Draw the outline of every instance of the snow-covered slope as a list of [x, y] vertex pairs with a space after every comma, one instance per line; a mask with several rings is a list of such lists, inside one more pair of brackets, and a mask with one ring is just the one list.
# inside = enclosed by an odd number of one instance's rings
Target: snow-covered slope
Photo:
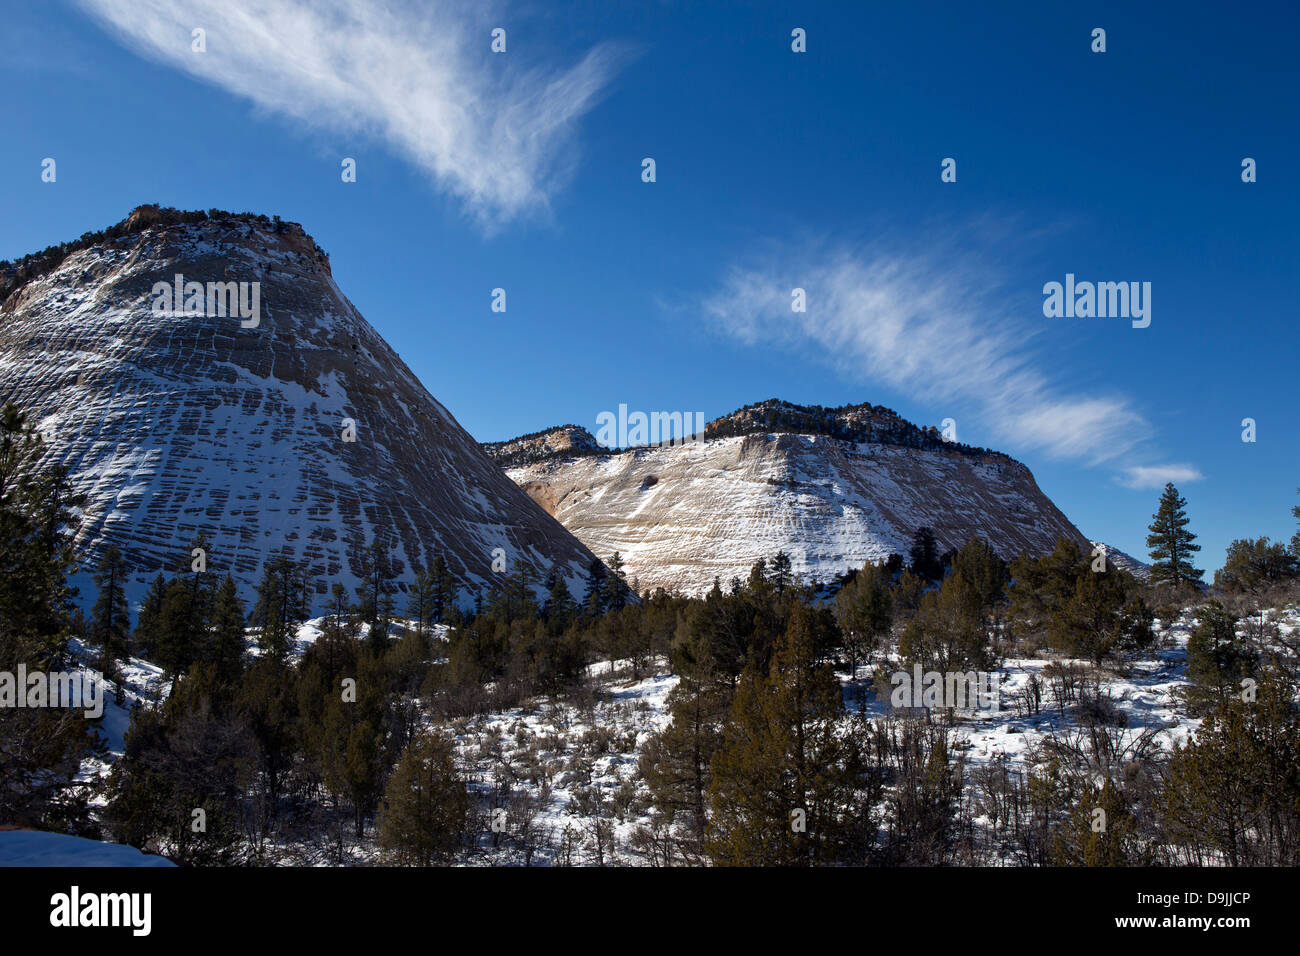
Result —
[[170, 867], [175, 865], [164, 857], [144, 853], [130, 846], [104, 842], [58, 833], [16, 829], [0, 831], [0, 867]]
[[1142, 581], [1149, 579], [1151, 571], [1150, 565], [1118, 549], [1104, 543], [1104, 542], [1090, 542], [1092, 552], [1099, 546], [1105, 549], [1108, 561], [1116, 567], [1131, 574]]
[[972, 534], [987, 538], [1003, 557], [1050, 551], [1062, 535], [1088, 548], [1087, 540], [1039, 489], [1027, 467], [1003, 455], [928, 440], [921, 446], [777, 431], [748, 433], [688, 442], [683, 445], [629, 449], [612, 454], [547, 457], [507, 468], [508, 475], [604, 560], [617, 550], [642, 589], [660, 587], [699, 595], [718, 577], [744, 576], [755, 561], [784, 549], [792, 558], [794, 570], [818, 581], [896, 552], [906, 555], [914, 530], [927, 525], [935, 529], [941, 550], [960, 547]]
[[[69, 466], [75, 486], [90, 496], [78, 541], [89, 568], [106, 542], [117, 543], [135, 571], [132, 598], [159, 569], [176, 570], [198, 531], [210, 537], [209, 570], [234, 573], [247, 595], [266, 559], [282, 550], [307, 563], [322, 595], [332, 581], [354, 584], [350, 551], [378, 536], [391, 542], [400, 581], [440, 552], [463, 587], [475, 587], [491, 579], [494, 557], [530, 563], [542, 574], [555, 563], [576, 589], [592, 558], [585, 548], [507, 479], [442, 405], [438, 403], [338, 289], [323, 251], [295, 224], [225, 216], [201, 222], [146, 225], [72, 253], [58, 267], [19, 286], [0, 307], [0, 402], [16, 403], [47, 437], [50, 458]], [[154, 283], [172, 283], [178, 273], [191, 282], [260, 282], [260, 322], [246, 329], [239, 317], [153, 313]], [[354, 423], [355, 441], [345, 441], [348, 420]]]

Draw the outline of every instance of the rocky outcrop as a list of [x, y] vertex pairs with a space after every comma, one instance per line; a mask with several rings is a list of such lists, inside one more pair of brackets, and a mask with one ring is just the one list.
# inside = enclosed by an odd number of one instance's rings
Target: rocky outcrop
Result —
[[[47, 437], [50, 458], [69, 466], [75, 486], [90, 496], [77, 541], [89, 569], [106, 543], [116, 543], [135, 570], [133, 597], [158, 570], [188, 565], [187, 544], [201, 532], [210, 539], [209, 570], [234, 573], [248, 595], [266, 559], [281, 552], [306, 564], [321, 596], [333, 581], [354, 585], [352, 553], [376, 539], [389, 544], [400, 583], [435, 553], [443, 554], [465, 594], [494, 580], [493, 558], [530, 563], [542, 578], [554, 566], [577, 588], [593, 556], [508, 479], [342, 294], [331, 276], [328, 259], [299, 225], [259, 217], [185, 214], [191, 221], [145, 213], [91, 240], [6, 270], [22, 278], [0, 308], [0, 401], [18, 404]], [[260, 314], [255, 325], [239, 316], [155, 312], [154, 283], [173, 283], [179, 273], [189, 282], [258, 282]]]
[[503, 442], [483, 443], [481, 448], [502, 467], [510, 468], [558, 457], [572, 457], [609, 454], [610, 450], [600, 446], [590, 432], [579, 426], [570, 424], [544, 430]]
[[802, 427], [847, 432], [850, 436], [771, 430], [768, 413], [733, 415], [709, 424], [706, 439], [675, 446], [632, 449], [602, 455], [558, 454], [507, 469], [508, 475], [604, 560], [617, 550], [642, 589], [660, 587], [699, 595], [714, 581], [745, 575], [754, 562], [783, 550], [791, 556], [795, 570], [811, 580], [826, 581], [848, 569], [897, 553], [906, 554], [914, 531], [925, 524], [935, 529], [941, 549], [958, 548], [972, 535], [984, 536], [1003, 556], [1050, 551], [1062, 535], [1088, 548], [1087, 540], [1037, 486], [1028, 468], [1003, 454], [944, 443], [935, 431], [916, 428], [887, 410], [857, 405], [848, 417], [840, 410], [808, 409], [783, 403], [761, 403]]

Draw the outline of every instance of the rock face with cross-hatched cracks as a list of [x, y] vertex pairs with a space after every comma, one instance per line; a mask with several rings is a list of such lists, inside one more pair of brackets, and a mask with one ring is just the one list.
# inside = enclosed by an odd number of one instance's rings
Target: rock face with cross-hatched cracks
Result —
[[[137, 600], [154, 574], [189, 567], [189, 543], [201, 532], [209, 539], [208, 570], [235, 575], [247, 600], [268, 558], [283, 553], [308, 565], [319, 609], [332, 582], [355, 587], [352, 553], [377, 537], [391, 546], [394, 569], [402, 586], [434, 553], [443, 555], [468, 601], [471, 590], [492, 584], [494, 548], [533, 567], [540, 581], [554, 568], [578, 594], [593, 555], [507, 478], [343, 295], [332, 276], [327, 256], [299, 226], [258, 217], [227, 216], [192, 222], [123, 222], [126, 232], [78, 249], [12, 288], [0, 307], [0, 402], [16, 403], [49, 440], [45, 456], [70, 468], [74, 486], [89, 498], [77, 537], [86, 579], [104, 545], [115, 543], [134, 570], [129, 596]], [[179, 273], [189, 282], [259, 282], [260, 315], [254, 328], [237, 316], [162, 314], [153, 310], [155, 283], [173, 283]], [[354, 423], [355, 441], [344, 441], [348, 419]], [[0, 276], [14, 286], [12, 266]]]
[[487, 447], [515, 482], [604, 560], [617, 551], [642, 590], [660, 587], [696, 595], [709, 591], [716, 576], [725, 588], [732, 577], [745, 577], [754, 563], [783, 550], [792, 558], [793, 570], [809, 581], [828, 582], [841, 573], [896, 552], [906, 557], [916, 528], [934, 528], [940, 551], [959, 548], [973, 535], [985, 538], [1007, 560], [1022, 552], [1049, 553], [1060, 537], [1071, 538], [1087, 554], [1093, 546], [1038, 487], [1028, 467], [1000, 453], [944, 443], [936, 431], [917, 428], [887, 409], [866, 405], [827, 410], [774, 401], [754, 404], [708, 424], [705, 439], [678, 445], [611, 450], [600, 448], [586, 431], [574, 425]]

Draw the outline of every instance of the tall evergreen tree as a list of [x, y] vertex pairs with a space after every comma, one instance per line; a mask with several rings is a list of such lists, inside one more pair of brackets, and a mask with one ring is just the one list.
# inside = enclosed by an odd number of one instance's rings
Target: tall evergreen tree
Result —
[[432, 625], [444, 623], [455, 601], [455, 583], [442, 555], [438, 554], [433, 557], [428, 566], [417, 571], [408, 607], [408, 614], [416, 623], [418, 632], [423, 636]]
[[1204, 574], [1203, 570], [1194, 568], [1191, 563], [1193, 554], [1201, 549], [1195, 542], [1196, 535], [1187, 530], [1186, 501], [1179, 493], [1173, 483], [1167, 483], [1161, 497], [1158, 509], [1148, 530], [1147, 544], [1152, 559], [1151, 578], [1153, 583], [1166, 581], [1177, 587], [1198, 583]]
[[729, 683], [717, 679], [707, 665], [687, 669], [667, 700], [670, 722], [663, 731], [646, 742], [639, 758], [639, 767], [655, 806], [673, 822], [681, 825], [693, 857], [702, 851], [706, 834], [708, 793], [712, 781], [711, 762], [723, 740], [722, 730], [733, 696]]
[[104, 549], [93, 577], [99, 594], [93, 608], [91, 625], [93, 638], [100, 649], [100, 671], [117, 684], [116, 698], [119, 704], [125, 699], [117, 662], [128, 657], [130, 631], [129, 608], [125, 593], [125, 586], [129, 569], [118, 548], [111, 544]]
[[876, 650], [881, 648], [888, 637], [893, 617], [893, 609], [890, 589], [880, 566], [868, 563], [853, 578], [841, 588], [834, 600], [834, 613], [842, 634], [851, 674], [856, 677], [858, 663], [863, 662], [870, 663]]
[[86, 498], [72, 490], [66, 467], [42, 464], [43, 442], [18, 409], [10, 404], [0, 410], [0, 665], [23, 660], [31, 666], [42, 666], [63, 653], [72, 630], [75, 590], [67, 579], [76, 564], [71, 542]]
[[286, 659], [298, 627], [306, 618], [306, 590], [304, 572], [291, 558], [282, 555], [270, 559], [263, 568], [263, 577], [257, 589], [257, 597], [250, 619], [252, 625], [259, 628], [258, 643], [263, 652], [279, 660]]
[[[369, 546], [353, 556], [353, 570], [360, 582], [357, 589], [358, 611], [361, 621], [372, 626], [379, 624], [386, 625], [391, 618], [391, 596], [394, 590], [394, 570], [390, 545], [376, 536]], [[386, 628], [383, 635], [386, 641], [387, 635]]]
[[381, 845], [393, 861], [404, 865], [427, 866], [448, 859], [465, 838], [468, 827], [470, 802], [468, 790], [455, 768], [453, 748], [449, 740], [432, 734], [423, 734], [406, 748], [388, 784], [379, 825]]
[[353, 609], [347, 597], [347, 591], [341, 583], [334, 582], [331, 588], [328, 616], [332, 624], [339, 628], [343, 627], [345, 621], [351, 619]]
[[616, 611], [621, 609], [626, 605], [628, 590], [624, 565], [620, 553], [616, 551], [612, 556], [607, 566], [608, 572], [604, 579], [602, 589], [602, 604], [607, 611]]
[[416, 634], [422, 638], [427, 635], [433, 620], [433, 575], [428, 567], [416, 569], [407, 607], [407, 615], [414, 624]]
[[178, 562], [178, 574], [167, 582], [156, 621], [146, 620], [147, 637], [153, 644], [154, 661], [174, 676], [183, 673], [203, 654], [207, 643], [216, 589], [207, 568], [209, 542], [201, 531], [191, 542]]
[[551, 570], [548, 582], [548, 595], [544, 609], [547, 631], [552, 637], [562, 634], [573, 621], [576, 615], [576, 606], [564, 576], [555, 569]]
[[778, 596], [783, 595], [786, 589], [790, 587], [793, 582], [792, 563], [789, 555], [783, 550], [779, 550], [774, 557], [771, 565], [770, 580]]
[[190, 543], [182, 562], [181, 573], [185, 580], [189, 596], [189, 609], [195, 623], [195, 629], [200, 634], [205, 630], [210, 619], [213, 602], [217, 588], [212, 575], [208, 573], [207, 565], [210, 555], [211, 546], [205, 532], [200, 531]]
[[439, 624], [447, 623], [456, 607], [457, 589], [455, 580], [442, 554], [436, 554], [433, 559], [430, 568], [433, 580], [432, 604], [433, 622]]
[[910, 568], [914, 573], [927, 580], [936, 581], [943, 577], [943, 566], [940, 559], [936, 535], [933, 527], [923, 526], [916, 529], [909, 552], [910, 558]]
[[204, 655], [207, 660], [215, 665], [218, 679], [234, 686], [242, 672], [244, 663], [246, 621], [243, 602], [239, 598], [234, 580], [228, 573], [216, 593], [208, 645]]
[[161, 616], [167, 589], [167, 582], [163, 574], [159, 573], [153, 580], [140, 604], [133, 639], [134, 646], [150, 660], [156, 660], [156, 654], [161, 642]]
[[[0, 670], [12, 673], [20, 662], [30, 670], [62, 667], [75, 622], [69, 573], [75, 565], [72, 539], [85, 498], [72, 491], [65, 468], [42, 464], [43, 441], [15, 406], [0, 408]], [[0, 706], [0, 820], [46, 829], [73, 830], [87, 823], [83, 788], [76, 778], [84, 756], [103, 751], [92, 724], [79, 712], [62, 708], [21, 708]]]
[[194, 595], [186, 578], [175, 577], [168, 582], [158, 617], [154, 642], [154, 662], [174, 677], [184, 673], [194, 661], [200, 650], [202, 635], [201, 620], [196, 620], [194, 613]]
[[604, 564], [597, 559], [591, 562], [588, 569], [588, 578], [583, 598], [583, 612], [589, 618], [599, 617], [604, 613], [605, 607], [604, 603], [605, 593], [604, 580], [607, 574]]
[[807, 610], [797, 604], [784, 633], [778, 637], [767, 674], [749, 668], [743, 676], [726, 725], [723, 743], [712, 762], [708, 851], [716, 865], [808, 865], [861, 860], [869, 807], [864, 804], [861, 756], [855, 736], [842, 733], [843, 700], [840, 685], [830, 667], [817, 662], [812, 629]]

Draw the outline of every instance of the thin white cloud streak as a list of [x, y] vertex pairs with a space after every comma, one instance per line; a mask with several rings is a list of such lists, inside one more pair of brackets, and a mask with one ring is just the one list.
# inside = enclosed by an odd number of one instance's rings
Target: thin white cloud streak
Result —
[[[571, 67], [525, 67], [505, 18], [492, 18], [482, 5], [437, 0], [386, 4], [352, 0], [78, 0], [82, 6], [135, 51], [248, 99], [261, 108], [336, 134], [376, 137], [428, 174], [489, 230], [518, 217], [547, 209], [552, 195], [571, 177], [576, 151], [572, 142], [575, 123], [596, 104], [625, 55], [612, 44], [597, 45]], [[490, 53], [491, 28], [505, 25], [510, 40], [505, 54]], [[191, 31], [205, 29], [207, 52], [192, 52]]]
[[[1102, 463], [1127, 453], [1150, 432], [1148, 424], [1125, 397], [1064, 391], [1036, 368], [1024, 344], [1028, 334], [1025, 324], [1011, 321], [1004, 310], [987, 301], [990, 282], [988, 271], [962, 265], [953, 258], [841, 249], [819, 257], [771, 255], [757, 265], [734, 268], [703, 304], [704, 311], [724, 332], [744, 343], [811, 349], [851, 380], [883, 384], [931, 404], [966, 406], [1007, 446], [1042, 450], [1051, 457]], [[807, 312], [792, 312], [792, 288], [806, 289]]]
[[1205, 476], [1194, 466], [1183, 464], [1164, 464], [1151, 466], [1138, 466], [1127, 468], [1118, 480], [1126, 487], [1137, 490], [1154, 489], [1161, 489], [1168, 483], [1180, 484], [1202, 480]]

